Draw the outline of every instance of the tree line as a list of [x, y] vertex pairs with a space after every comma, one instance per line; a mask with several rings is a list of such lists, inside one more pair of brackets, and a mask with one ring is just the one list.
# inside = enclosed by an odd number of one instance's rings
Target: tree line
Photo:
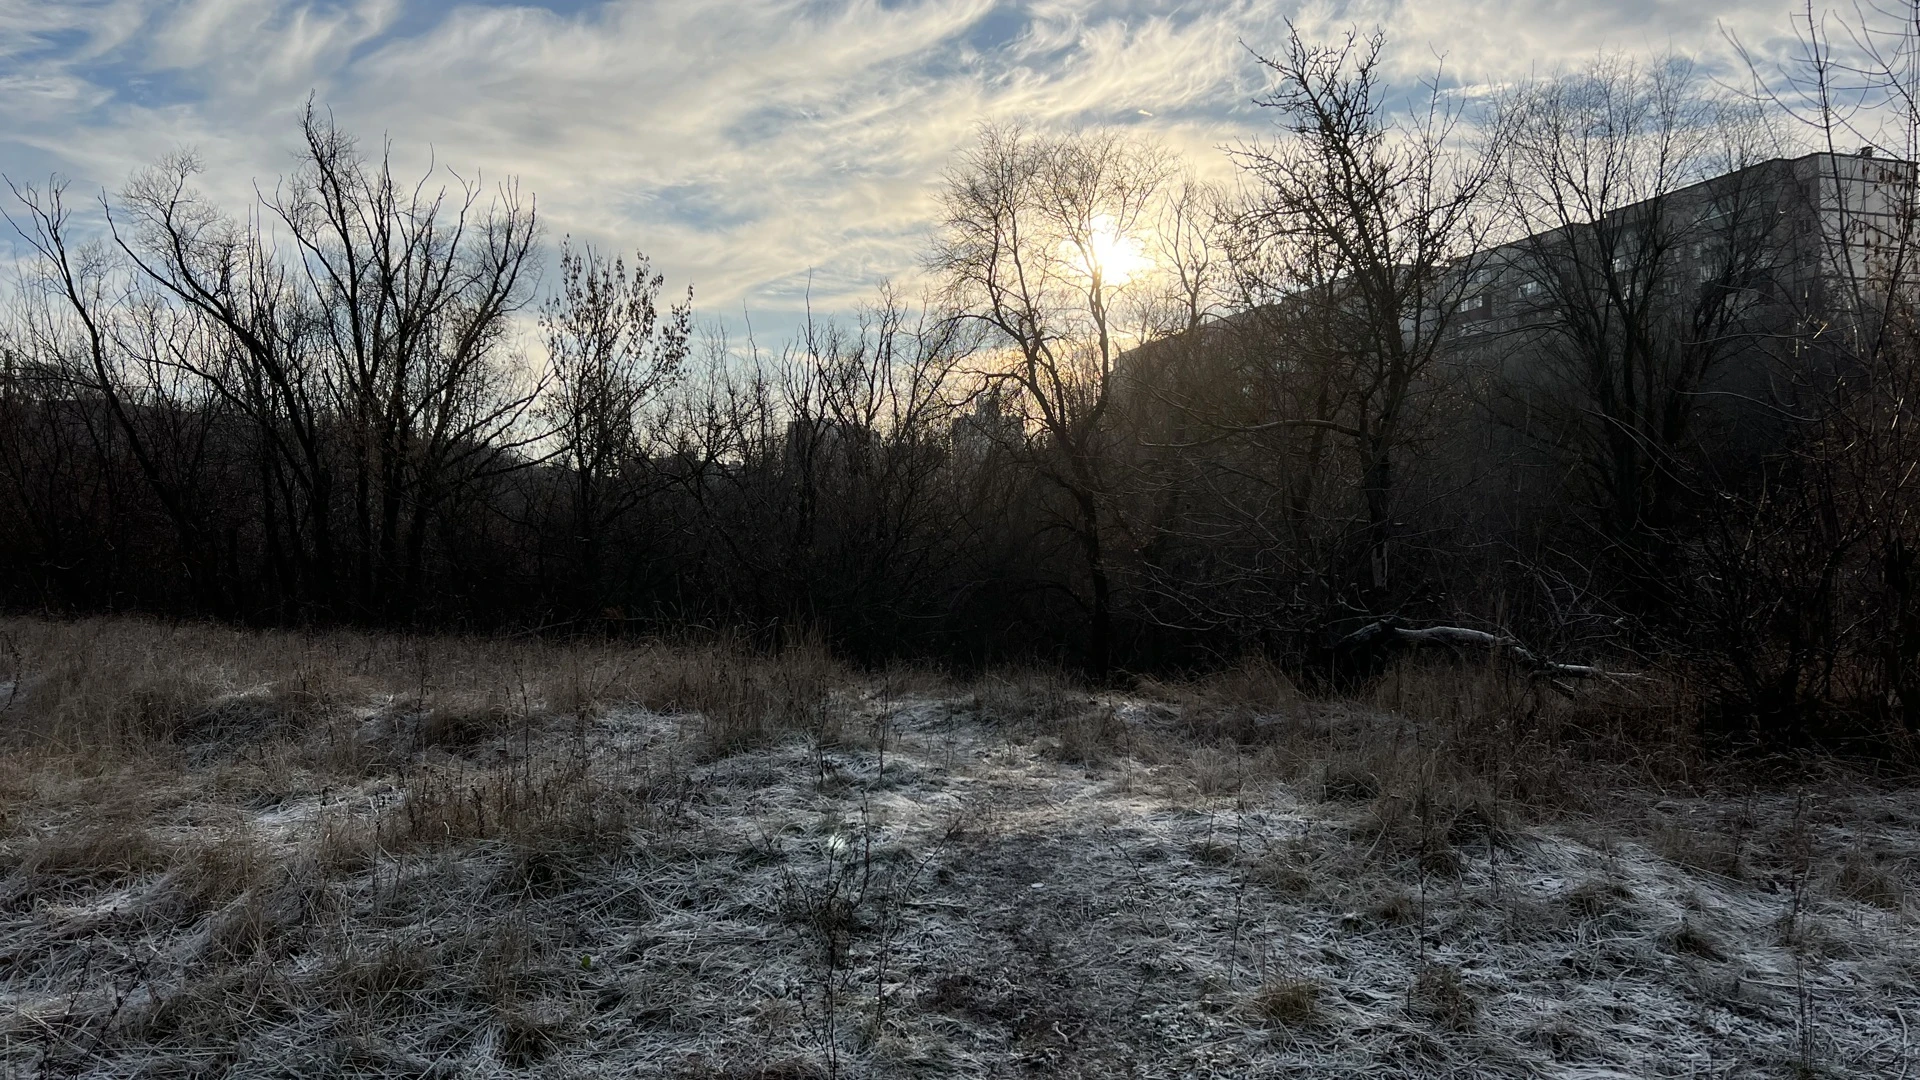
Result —
[[[266, 623], [736, 634], [769, 645], [817, 635], [854, 658], [1052, 659], [1107, 672], [1203, 665], [1257, 651], [1311, 679], [1364, 678], [1399, 640], [1506, 642], [1515, 656], [1684, 674], [1698, 719], [1736, 739], [1891, 738], [1920, 726], [1920, 569], [1915, 559], [1913, 231], [1911, 51], [1864, 33], [1837, 51], [1817, 20], [1801, 27], [1800, 53], [1733, 93], [1673, 58], [1601, 58], [1582, 70], [1468, 99], [1437, 70], [1412, 93], [1389, 84], [1382, 35], [1288, 41], [1261, 56], [1270, 136], [1233, 148], [1234, 183], [1210, 183], [1162, 149], [1122, 132], [1049, 133], [987, 125], [947, 172], [920, 299], [883, 289], [856, 313], [814, 321], [772, 353], [697, 328], [692, 301], [649, 262], [563, 241], [547, 279], [535, 204], [515, 186], [404, 175], [311, 107], [302, 121], [300, 167], [244, 207], [222, 207], [200, 189], [192, 155], [169, 157], [99, 201], [104, 230], [79, 230], [66, 186], [13, 183], [9, 220], [30, 257], [7, 296], [0, 364], [0, 603], [50, 611], [138, 610]], [[1788, 145], [1831, 151], [1797, 167]], [[1482, 633], [1383, 634], [1437, 625]]]

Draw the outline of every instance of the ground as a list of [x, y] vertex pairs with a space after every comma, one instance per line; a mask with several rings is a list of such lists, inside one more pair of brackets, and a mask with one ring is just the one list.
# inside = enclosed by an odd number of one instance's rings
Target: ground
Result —
[[1515, 731], [1496, 767], [1451, 745], [1463, 724], [1506, 725], [1516, 697], [1463, 692], [1454, 705], [1300, 696], [1271, 671], [1211, 683], [1090, 689], [1046, 672], [960, 680], [924, 672], [848, 673], [819, 655], [765, 661], [724, 649], [554, 648], [337, 636], [280, 639], [122, 621], [79, 625], [0, 621], [17, 661], [0, 686], [0, 722], [12, 724], [0, 776], [0, 1076], [754, 1076], [1903, 1077], [1915, 1066], [1920, 984], [1913, 855], [1920, 850], [1920, 787], [1828, 764], [1663, 781], [1661, 770], [1605, 771], [1594, 757], [1542, 765], [1545, 744]]

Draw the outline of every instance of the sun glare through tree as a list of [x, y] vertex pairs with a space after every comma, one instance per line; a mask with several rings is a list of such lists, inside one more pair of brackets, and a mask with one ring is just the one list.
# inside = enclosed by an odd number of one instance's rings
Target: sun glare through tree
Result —
[[1139, 277], [1143, 277], [1154, 268], [1154, 261], [1147, 253], [1146, 244], [1141, 237], [1122, 231], [1111, 214], [1099, 214], [1092, 219], [1090, 228], [1084, 236], [1061, 241], [1061, 257], [1084, 278], [1107, 287], [1125, 286]]

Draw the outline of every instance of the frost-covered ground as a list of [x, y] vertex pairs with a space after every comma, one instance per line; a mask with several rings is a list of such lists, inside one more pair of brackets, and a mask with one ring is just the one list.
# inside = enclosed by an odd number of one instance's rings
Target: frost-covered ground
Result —
[[[1023, 718], [1000, 715], [977, 694], [891, 694], [837, 693], [831, 726], [774, 732], [729, 752], [699, 715], [615, 705], [587, 713], [463, 727], [376, 702], [311, 732], [274, 727], [263, 691], [234, 691], [215, 723], [171, 752], [60, 765], [43, 751], [14, 753], [0, 777], [0, 1076], [1184, 1076], [1901, 1077], [1920, 1069], [1920, 946], [1912, 859], [1920, 849], [1920, 791], [1829, 780], [1732, 797], [1627, 791], [1601, 811], [1540, 816], [1460, 798], [1441, 784], [1396, 787], [1341, 763], [1285, 759], [1270, 745], [1196, 742], [1174, 703], [1122, 696], [1075, 697]], [[1274, 724], [1379, 725], [1363, 711], [1295, 702]]]

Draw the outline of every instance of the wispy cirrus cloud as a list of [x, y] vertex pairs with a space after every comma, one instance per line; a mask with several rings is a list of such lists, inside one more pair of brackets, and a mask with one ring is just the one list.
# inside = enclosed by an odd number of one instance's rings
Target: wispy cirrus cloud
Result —
[[1193, 158], [1203, 170], [1224, 170], [1218, 147], [1260, 133], [1264, 121], [1250, 101], [1263, 85], [1247, 49], [1277, 45], [1289, 17], [1310, 34], [1333, 34], [1351, 24], [1387, 26], [1409, 74], [1444, 54], [1453, 80], [1488, 84], [1581, 61], [1603, 47], [1695, 53], [1725, 64], [1722, 24], [1765, 48], [1788, 30], [1786, 8], [1744, 0], [1638, 0], [1606, 5], [1558, 0], [1181, 3], [1177, 0], [563, 0], [545, 4], [385, 0], [0, 0], [0, 170], [19, 178], [61, 171], [83, 188], [116, 188], [133, 168], [188, 145], [208, 164], [208, 187], [233, 200], [274, 182], [291, 164], [298, 115], [310, 96], [369, 139], [390, 135], [398, 157], [418, 167], [430, 160], [493, 179], [512, 175], [537, 196], [548, 229], [615, 248], [644, 248], [675, 281], [694, 281], [705, 311], [752, 309], [778, 326], [811, 299], [815, 309], [845, 308], [883, 278], [912, 279], [933, 216], [940, 172], [981, 120], [1011, 118], [1054, 129], [1097, 124], [1137, 127]]

